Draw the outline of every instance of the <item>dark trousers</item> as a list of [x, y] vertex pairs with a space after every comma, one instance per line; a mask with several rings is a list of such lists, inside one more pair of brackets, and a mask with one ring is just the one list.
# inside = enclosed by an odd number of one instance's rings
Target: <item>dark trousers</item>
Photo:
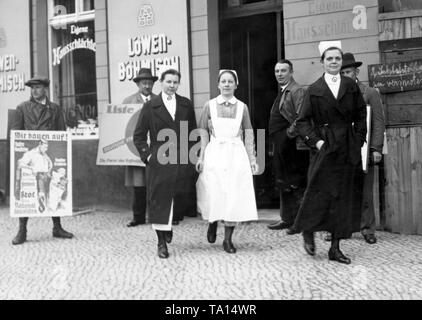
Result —
[[363, 200], [362, 205], [361, 228], [362, 234], [374, 234], [376, 225], [375, 219], [374, 202], [373, 196], [374, 176], [374, 166], [372, 165], [368, 167], [368, 171], [365, 175], [364, 179]]
[[284, 191], [280, 190], [280, 214], [281, 220], [289, 224], [293, 225], [305, 190], [305, 186], [301, 186], [296, 189], [292, 189], [289, 191]]
[[306, 186], [307, 171], [309, 166], [309, 152], [306, 150], [297, 150], [295, 139], [288, 138], [286, 134], [286, 130], [282, 130], [271, 135], [271, 140], [273, 144], [274, 155], [273, 158], [273, 167], [277, 185], [280, 189], [280, 216], [283, 221], [289, 224], [293, 224], [303, 196]]
[[[26, 230], [29, 217], [20, 217], [19, 220], [19, 229], [22, 230]], [[58, 229], [62, 228], [61, 225], [61, 221], [60, 217], [52, 217], [53, 225], [54, 228]]]
[[145, 223], [146, 221], [146, 188], [147, 187], [144, 186], [140, 187], [133, 187], [134, 193], [132, 206], [133, 214], [133, 219], [140, 222]]

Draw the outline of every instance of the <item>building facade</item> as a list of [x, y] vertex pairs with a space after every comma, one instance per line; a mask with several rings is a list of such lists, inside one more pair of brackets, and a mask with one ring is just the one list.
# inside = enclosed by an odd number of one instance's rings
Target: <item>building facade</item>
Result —
[[[236, 95], [249, 106], [253, 127], [257, 129], [267, 129], [271, 105], [277, 93], [277, 86], [273, 72], [275, 62], [281, 58], [290, 59], [294, 65], [294, 75], [297, 82], [308, 86], [322, 74], [317, 47], [320, 40], [341, 40], [344, 52], [353, 52], [357, 60], [364, 62], [359, 79], [368, 84], [368, 66], [400, 60], [414, 60], [422, 51], [421, 30], [422, 8], [419, 1], [409, 0], [159, 0], [150, 1], [125, 0], [124, 4], [109, 0], [1, 0], [0, 8], [0, 189], [7, 193], [8, 178], [7, 129], [8, 114], [22, 101], [29, 97], [29, 89], [22, 84], [34, 74], [46, 74], [51, 78], [50, 97], [63, 107], [69, 130], [73, 134], [74, 202], [76, 209], [93, 208], [103, 205], [128, 206], [131, 193], [124, 186], [124, 168], [117, 166], [96, 166], [98, 142], [98, 107], [108, 103], [119, 104], [124, 98], [138, 90], [132, 80], [141, 67], [150, 67], [157, 77], [165, 68], [172, 67], [181, 70], [182, 78], [179, 93], [192, 99], [198, 120], [205, 101], [217, 95], [217, 75], [220, 68], [236, 69], [240, 82]], [[418, 133], [422, 126], [421, 89], [383, 95], [387, 124], [387, 137], [389, 153], [385, 158], [386, 185], [381, 183], [381, 213], [379, 223], [394, 231], [409, 233], [422, 233], [422, 215], [418, 201], [422, 198], [420, 155], [422, 151]], [[266, 156], [265, 173], [254, 178], [259, 207], [277, 207], [278, 196], [274, 184], [270, 164], [270, 157]], [[159, 93], [158, 81], [153, 91]]]

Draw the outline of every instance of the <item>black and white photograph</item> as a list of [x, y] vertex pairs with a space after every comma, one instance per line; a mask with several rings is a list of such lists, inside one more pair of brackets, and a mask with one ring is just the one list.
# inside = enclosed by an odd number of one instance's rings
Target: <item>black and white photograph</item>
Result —
[[152, 318], [206, 319], [221, 316], [234, 319], [284, 313], [283, 303], [310, 301], [422, 300], [422, 0], [0, 0], [0, 300], [128, 300], [152, 311]]

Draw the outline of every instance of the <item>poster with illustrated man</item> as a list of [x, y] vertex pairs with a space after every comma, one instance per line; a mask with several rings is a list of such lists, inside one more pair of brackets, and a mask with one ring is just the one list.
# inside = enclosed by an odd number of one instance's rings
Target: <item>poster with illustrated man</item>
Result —
[[58, 216], [68, 216], [72, 215], [72, 187], [71, 142], [69, 133], [61, 131], [45, 131], [11, 130], [10, 177], [10, 213], [11, 217], [35, 217]]

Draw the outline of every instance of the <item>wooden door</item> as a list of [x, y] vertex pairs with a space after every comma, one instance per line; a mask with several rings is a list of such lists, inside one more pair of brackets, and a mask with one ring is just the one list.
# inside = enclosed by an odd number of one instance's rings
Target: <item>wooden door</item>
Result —
[[[386, 108], [387, 124], [387, 139], [388, 153], [384, 159], [386, 184], [385, 189], [385, 229], [405, 234], [422, 234], [422, 90], [395, 93], [390, 93], [383, 95]], [[418, 45], [419, 41], [409, 40], [395, 42], [393, 47], [381, 53], [382, 63], [402, 62], [422, 59], [422, 47]]]

